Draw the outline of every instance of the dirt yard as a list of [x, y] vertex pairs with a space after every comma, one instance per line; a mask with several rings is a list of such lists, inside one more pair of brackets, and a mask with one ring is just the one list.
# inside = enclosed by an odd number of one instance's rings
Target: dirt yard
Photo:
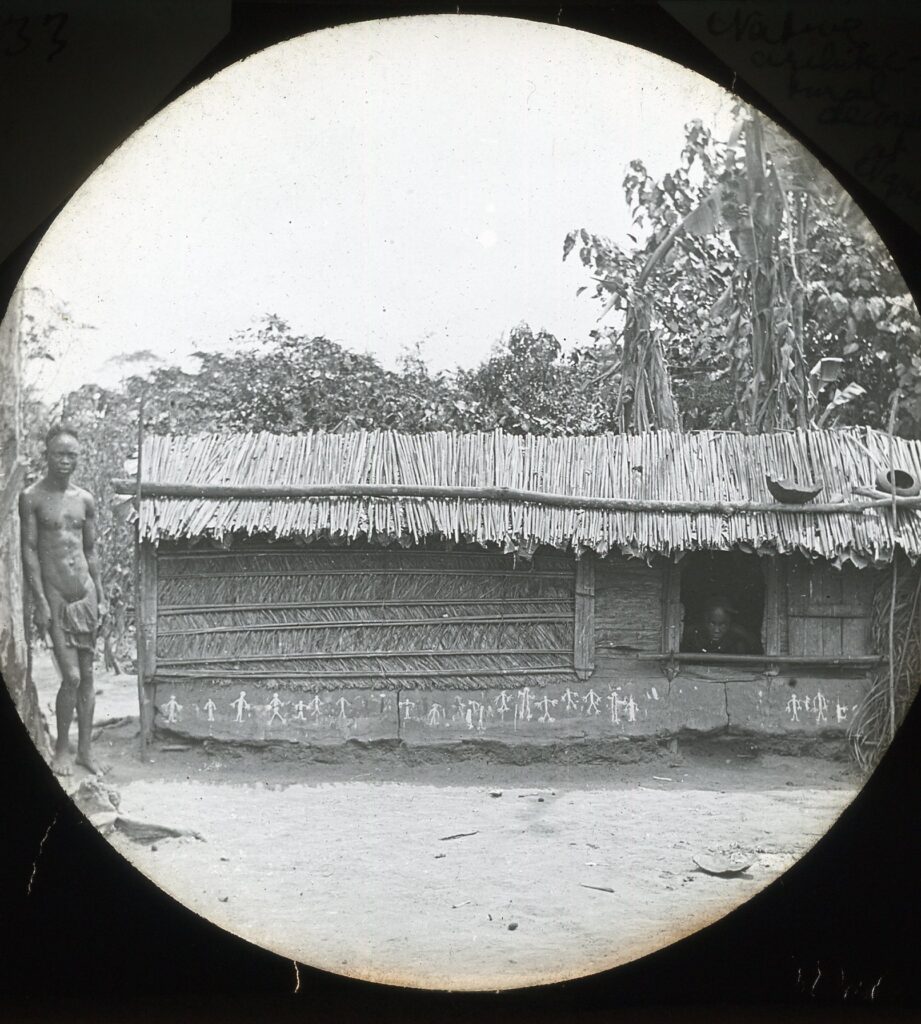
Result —
[[[715, 920], [766, 886], [813, 845], [852, 798], [860, 781], [845, 763], [822, 758], [760, 753], [744, 742], [641, 751], [633, 762], [510, 764], [468, 748], [430, 756], [352, 748], [310, 758], [299, 752], [154, 743], [146, 765], [138, 759], [135, 680], [101, 674], [97, 701], [98, 753], [113, 766], [106, 780], [119, 790], [123, 815], [201, 833], [202, 841], [187, 836], [142, 845], [116, 833], [110, 840], [132, 863], [182, 903], [228, 930], [290, 958], [355, 977], [416, 986], [461, 989], [499, 989], [559, 980], [601, 970], [640, 956]], [[695, 867], [694, 854], [735, 844], [756, 854], [752, 868], [735, 878], [709, 875]], [[40, 662], [36, 672], [45, 711], [57, 685], [52, 666]]]

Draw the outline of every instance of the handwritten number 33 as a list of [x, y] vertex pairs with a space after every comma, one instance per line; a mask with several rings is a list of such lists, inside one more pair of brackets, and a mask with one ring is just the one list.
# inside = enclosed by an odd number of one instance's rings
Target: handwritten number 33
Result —
[[[3, 56], [14, 57], [23, 53], [33, 45], [34, 39], [32, 28], [33, 19], [28, 16], [8, 17], [0, 25], [0, 36], [13, 36], [3, 49]], [[51, 47], [46, 56], [47, 61], [53, 60], [67, 45], [67, 38], [62, 38], [61, 34], [68, 22], [68, 15], [65, 11], [45, 15], [41, 23], [47, 31]]]

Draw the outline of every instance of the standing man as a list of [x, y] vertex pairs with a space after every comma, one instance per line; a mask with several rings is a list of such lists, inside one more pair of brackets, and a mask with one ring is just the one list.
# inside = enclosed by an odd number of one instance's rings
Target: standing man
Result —
[[103, 774], [91, 751], [95, 690], [93, 667], [96, 638], [107, 608], [100, 578], [95, 543], [95, 504], [92, 494], [70, 483], [80, 452], [79, 438], [73, 429], [61, 423], [51, 428], [45, 438], [47, 470], [44, 476], [20, 495], [20, 512], [25, 575], [35, 603], [35, 622], [41, 637], [49, 636], [62, 680], [56, 700], [57, 737], [52, 767], [57, 775], [71, 775], [69, 737], [70, 727], [76, 710], [78, 729], [76, 762], [94, 774]]

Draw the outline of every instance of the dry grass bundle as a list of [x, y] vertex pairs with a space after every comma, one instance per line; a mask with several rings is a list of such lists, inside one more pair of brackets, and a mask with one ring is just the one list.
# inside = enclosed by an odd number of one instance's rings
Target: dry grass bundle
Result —
[[921, 565], [910, 566], [905, 559], [899, 559], [877, 586], [873, 600], [871, 626], [874, 649], [887, 657], [888, 662], [873, 674], [869, 690], [852, 722], [849, 735], [856, 760], [864, 770], [870, 770], [875, 766], [893, 737], [921, 683]]

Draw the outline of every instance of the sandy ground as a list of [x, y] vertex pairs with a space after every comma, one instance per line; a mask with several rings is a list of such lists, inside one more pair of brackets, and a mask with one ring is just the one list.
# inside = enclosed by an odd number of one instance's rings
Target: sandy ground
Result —
[[[660, 947], [722, 916], [770, 883], [814, 844], [853, 797], [859, 780], [843, 763], [813, 758], [759, 754], [747, 745], [687, 747], [629, 763], [511, 765], [447, 755], [429, 763], [359, 752], [316, 760], [279, 750], [173, 749], [168, 742], [155, 744], [145, 765], [138, 757], [135, 680], [100, 674], [96, 719], [99, 724], [98, 753], [113, 766], [106, 780], [119, 789], [123, 815], [198, 832], [203, 840], [183, 836], [145, 846], [116, 833], [110, 840], [139, 869], [186, 906], [230, 931], [299, 961], [359, 977], [425, 987], [494, 989], [561, 980], [614, 966]], [[754, 865], [740, 877], [716, 877], [696, 869], [693, 854], [736, 844], [756, 853]], [[36, 673], [42, 704], [47, 709], [57, 685], [52, 665], [40, 661]]]

